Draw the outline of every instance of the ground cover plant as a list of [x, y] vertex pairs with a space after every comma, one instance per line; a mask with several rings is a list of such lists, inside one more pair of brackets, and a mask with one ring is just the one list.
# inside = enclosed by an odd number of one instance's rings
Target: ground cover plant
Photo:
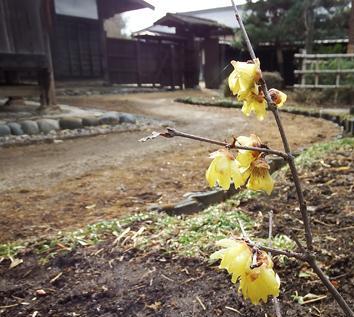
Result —
[[[195, 316], [254, 316], [274, 316], [272, 303], [253, 306], [239, 296], [226, 274], [220, 274], [216, 263], [212, 263], [207, 259], [216, 250], [214, 242], [240, 233], [239, 219], [250, 238], [264, 244], [268, 242], [268, 212], [273, 210], [275, 223], [272, 241], [273, 247], [285, 250], [296, 250], [296, 245], [286, 233], [290, 226], [294, 232], [302, 232], [302, 223], [293, 219], [297, 203], [288, 167], [276, 173], [276, 185], [270, 200], [263, 199], [262, 194], [249, 191], [242, 191], [223, 203], [212, 206], [200, 213], [184, 216], [177, 216], [154, 212], [145, 212], [111, 221], [103, 221], [72, 232], [64, 232], [51, 238], [34, 242], [2, 245], [0, 255], [3, 259], [0, 265], [1, 286], [0, 291], [0, 310], [4, 316], [30, 315], [37, 311], [39, 316], [71, 316], [75, 313], [84, 316], [188, 316], [194, 312]], [[354, 148], [353, 137], [314, 145], [300, 155], [295, 162], [304, 185], [304, 192], [312, 218], [316, 249], [320, 265], [325, 269], [331, 281], [352, 305], [354, 289], [352, 267], [353, 218], [350, 186], [353, 180], [352, 152]], [[341, 315], [340, 309], [333, 301], [309, 266], [298, 260], [281, 256], [273, 256], [275, 267], [281, 279], [280, 301], [283, 316], [328, 316]], [[9, 270], [9, 255], [20, 264]], [[47, 295], [37, 295], [37, 290], [43, 290]], [[206, 308], [200, 305], [197, 296]]]

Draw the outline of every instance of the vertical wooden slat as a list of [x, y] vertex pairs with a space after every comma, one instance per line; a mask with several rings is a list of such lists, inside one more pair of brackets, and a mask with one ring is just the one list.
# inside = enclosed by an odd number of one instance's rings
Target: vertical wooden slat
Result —
[[8, 28], [8, 25], [6, 17], [6, 7], [5, 9], [6, 2], [4, 1], [0, 1], [0, 52], [7, 53], [11, 52], [10, 35]]
[[170, 69], [171, 83], [171, 87], [173, 91], [175, 88], [175, 75], [174, 77], [175, 66], [174, 68], [175, 62], [174, 45], [172, 44], [170, 44], [170, 48], [169, 52], [170, 58]]
[[315, 72], [316, 70], [315, 77], [315, 86], [317, 87], [319, 84], [319, 72], [318, 74], [319, 66], [319, 62], [317, 59], [315, 62]]
[[101, 52], [101, 61], [103, 77], [106, 82], [110, 82], [109, 72], [108, 67], [108, 61], [107, 42], [106, 33], [104, 29], [104, 22], [105, 18], [104, 13], [104, 5], [105, 1], [98, 1], [96, 0], [98, 13], [99, 21], [100, 44]]
[[137, 83], [139, 87], [141, 86], [142, 82], [141, 65], [141, 55], [140, 42], [138, 39], [135, 43], [136, 61], [136, 69]]
[[[301, 74], [301, 85], [304, 86], [306, 85], [306, 76], [305, 74]], [[304, 72], [306, 69], [306, 63], [307, 61], [305, 57], [302, 60], [302, 64], [301, 68]]]

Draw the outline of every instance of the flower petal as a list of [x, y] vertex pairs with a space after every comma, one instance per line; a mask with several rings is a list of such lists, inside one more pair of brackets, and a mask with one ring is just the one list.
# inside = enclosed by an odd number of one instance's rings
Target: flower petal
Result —
[[249, 180], [247, 184], [247, 188], [253, 190], [257, 191], [259, 190], [264, 191], [269, 195], [270, 195], [274, 187], [274, 181], [271, 176], [270, 177], [269, 171], [267, 171], [263, 173], [254, 173], [252, 170], [251, 173]]

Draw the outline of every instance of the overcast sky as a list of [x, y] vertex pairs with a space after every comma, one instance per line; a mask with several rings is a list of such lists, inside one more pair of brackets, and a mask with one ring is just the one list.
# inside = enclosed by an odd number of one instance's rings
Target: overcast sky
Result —
[[[150, 26], [158, 19], [163, 16], [168, 12], [174, 13], [175, 12], [181, 12], [199, 10], [211, 8], [222, 7], [231, 5], [231, 0], [145, 0], [156, 7], [154, 11], [150, 9], [145, 9], [128, 12], [123, 14], [127, 24], [127, 33], [133, 32]], [[235, 3], [240, 4], [245, 3], [245, 0], [236, 0]]]

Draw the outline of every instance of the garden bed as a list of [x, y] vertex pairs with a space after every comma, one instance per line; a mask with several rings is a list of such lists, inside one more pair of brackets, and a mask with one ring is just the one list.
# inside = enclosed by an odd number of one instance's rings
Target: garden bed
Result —
[[[0, 265], [1, 282], [0, 287], [0, 311], [3, 316], [198, 316], [258, 316], [273, 315], [271, 302], [263, 306], [252, 306], [237, 295], [237, 291], [226, 274], [218, 271], [216, 265], [208, 263], [208, 257], [214, 249], [214, 241], [230, 234], [239, 235], [238, 218], [243, 222], [250, 235], [260, 238], [267, 237], [268, 211], [273, 210], [275, 219], [274, 244], [278, 247], [291, 248], [295, 245], [282, 235], [290, 229], [302, 238], [301, 223], [293, 218], [298, 216], [295, 194], [286, 169], [278, 173], [276, 189], [270, 198], [244, 192], [219, 205], [212, 206], [200, 213], [188, 216], [171, 216], [164, 213], [144, 213], [117, 221], [103, 222], [72, 233], [18, 247], [10, 244], [2, 247], [3, 260]], [[297, 159], [307, 201], [313, 224], [316, 248], [321, 267], [352, 307], [354, 288], [352, 243], [354, 236], [353, 223], [354, 219], [352, 197], [354, 173], [352, 158], [353, 139], [346, 139], [312, 147]], [[297, 261], [277, 258], [274, 263], [282, 281], [280, 300], [284, 316], [343, 316], [340, 309], [310, 269]], [[8, 257], [12, 255], [15, 267], [9, 270], [10, 262]], [[310, 293], [317, 295], [308, 302], [305, 296]]]

